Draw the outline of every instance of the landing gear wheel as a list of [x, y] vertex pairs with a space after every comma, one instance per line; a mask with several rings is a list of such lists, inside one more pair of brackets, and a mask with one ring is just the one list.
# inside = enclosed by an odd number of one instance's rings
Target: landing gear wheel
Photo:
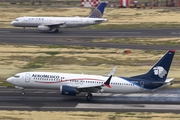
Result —
[[21, 94], [24, 95], [25, 95], [25, 93], [24, 89], [20, 90], [22, 91]]
[[25, 27], [23, 27], [23, 33], [25, 33]]
[[90, 93], [89, 92], [86, 96], [86, 100], [89, 101], [91, 100], [93, 95]]
[[60, 32], [59, 31], [59, 29], [57, 29], [53, 32], [56, 33]]

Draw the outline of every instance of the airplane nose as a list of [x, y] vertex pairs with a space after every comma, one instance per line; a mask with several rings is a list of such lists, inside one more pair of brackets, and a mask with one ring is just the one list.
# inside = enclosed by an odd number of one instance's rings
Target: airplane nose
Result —
[[13, 25], [14, 22], [13, 21], [9, 24]]
[[11, 77], [6, 80], [8, 83], [12, 83], [12, 77]]

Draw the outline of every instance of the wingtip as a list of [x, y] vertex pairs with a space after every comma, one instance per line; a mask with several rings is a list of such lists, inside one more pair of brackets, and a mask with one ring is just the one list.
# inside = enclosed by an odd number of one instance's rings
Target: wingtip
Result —
[[169, 50], [170, 52], [174, 52], [174, 54], [176, 50]]

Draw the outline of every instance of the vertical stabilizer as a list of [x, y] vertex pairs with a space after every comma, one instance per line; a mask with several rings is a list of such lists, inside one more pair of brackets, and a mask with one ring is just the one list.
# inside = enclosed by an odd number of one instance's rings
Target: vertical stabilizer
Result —
[[135, 76], [130, 78], [148, 79], [147, 80], [165, 81], [166, 79], [171, 65], [175, 52], [175, 50], [171, 50], [167, 51], [165, 55], [158, 61], [155, 64], [146, 74]]
[[103, 16], [104, 10], [107, 4], [107, 2], [99, 2], [101, 3], [97, 6], [98, 7], [94, 9], [92, 13], [87, 17], [91, 18], [102, 18]]

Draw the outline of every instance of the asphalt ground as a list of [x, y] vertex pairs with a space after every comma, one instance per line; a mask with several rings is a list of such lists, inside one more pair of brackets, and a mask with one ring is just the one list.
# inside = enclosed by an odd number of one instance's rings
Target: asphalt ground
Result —
[[107, 30], [89, 30], [83, 29], [85, 30], [79, 29], [61, 29], [60, 33], [40, 32], [36, 29], [27, 29], [25, 33], [22, 32], [22, 29], [0, 29], [0, 44], [13, 44], [30, 45], [28, 44], [35, 45], [63, 45], [61, 46], [68, 45], [74, 45], [92, 47], [115, 48], [121, 48], [138, 49], [159, 50], [167, 50], [171, 49], [180, 50], [180, 46], [171, 46], [165, 45], [167, 46], [159, 45], [148, 45], [128, 44], [107, 43], [100, 43], [90, 42], [93, 41], [91, 40], [96, 38], [100, 39], [107, 38], [134, 38], [145, 37], [143, 38], [150, 37], [154, 38], [161, 37], [180, 37], [180, 29], [176, 29], [171, 28], [167, 29], [121, 29], [111, 30], [113, 29]]
[[60, 95], [58, 90], [54, 90], [34, 89], [26, 89], [25, 91], [25, 95], [22, 95], [20, 90], [13, 88], [7, 88], [3, 87], [5, 88], [0, 88], [0, 109], [3, 110], [37, 110], [60, 111], [100, 111], [105, 112], [109, 111], [122, 112], [142, 112], [140, 111], [147, 112], [171, 112], [180, 113], [180, 94], [179, 96], [180, 90], [178, 89], [166, 89], [155, 92], [147, 93], [124, 94], [92, 94], [94, 95], [92, 100], [90, 101], [86, 101], [85, 96], [85, 94], [81, 94], [76, 96], [64, 96]]
[[[40, 110], [63, 111], [74, 111], [78, 110], [89, 111], [106, 111], [139, 112], [171, 112], [180, 113], [180, 100], [179, 89], [175, 90], [169, 90], [169, 89], [158, 92], [149, 93], [133, 94], [124, 95], [120, 94], [94, 94], [92, 101], [86, 101], [84, 94], [73, 97], [60, 95], [58, 91], [48, 90], [44, 90], [26, 89], [26, 94], [22, 95], [20, 90], [12, 88], [0, 88], [0, 109], [5, 110]], [[87, 30], [67, 29], [63, 29], [58, 33], [46, 33], [40, 32], [35, 29], [28, 29], [24, 34], [21, 29], [0, 29], [0, 44], [18, 44], [27, 45], [31, 44], [34, 45], [41, 44], [58, 45], [77, 45], [93, 47], [118, 48], [145, 49], [162, 50], [174, 49], [179, 50], [180, 48], [179, 46], [167, 46], [145, 45], [126, 44], [100, 43], [95, 43], [91, 42], [92, 39], [97, 38], [125, 38], [134, 37], [150, 37], [154, 38], [161, 37], [180, 37], [180, 29], [129, 29], [107, 30]]]

